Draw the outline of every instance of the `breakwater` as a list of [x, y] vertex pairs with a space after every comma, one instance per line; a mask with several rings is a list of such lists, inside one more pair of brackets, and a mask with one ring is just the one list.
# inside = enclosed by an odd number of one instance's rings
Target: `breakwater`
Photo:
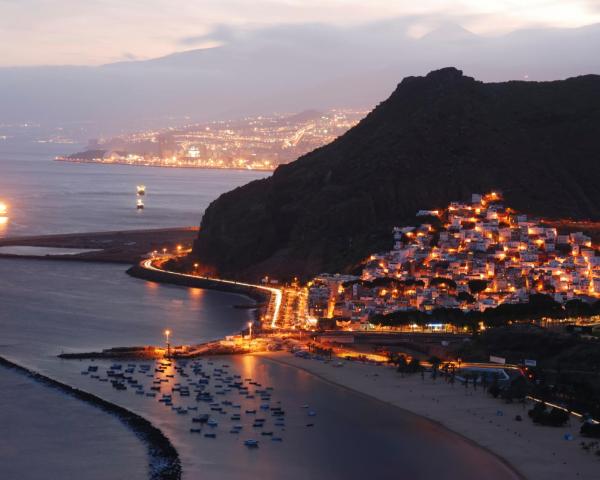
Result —
[[144, 443], [147, 447], [147, 452], [149, 459], [149, 480], [180, 480], [182, 472], [180, 459], [178, 453], [170, 441], [162, 432], [143, 417], [97, 396], [53, 379], [17, 364], [0, 356], [0, 365], [13, 370], [34, 380], [48, 387], [56, 389], [72, 397], [89, 404], [116, 417], [136, 434]]
[[[60, 353], [58, 357], [65, 360], [98, 359], [125, 360], [139, 360], [160, 359], [165, 358], [165, 351], [152, 346], [147, 346], [143, 347], [120, 347], [108, 349], [98, 352]], [[223, 345], [219, 340], [196, 345], [184, 346], [175, 346], [171, 347], [171, 351], [170, 358], [176, 359], [193, 358], [205, 356], [226, 355], [233, 355], [251, 353], [248, 347], [232, 345]]]
[[182, 275], [162, 270], [146, 268], [142, 265], [135, 265], [127, 270], [127, 274], [132, 276], [138, 278], [159, 283], [166, 283], [196, 288], [216, 290], [244, 295], [250, 298], [259, 304], [268, 303], [271, 295], [268, 291], [262, 290], [254, 286], [246, 284], [233, 282], [226, 282], [200, 277], [195, 277], [187, 275]]

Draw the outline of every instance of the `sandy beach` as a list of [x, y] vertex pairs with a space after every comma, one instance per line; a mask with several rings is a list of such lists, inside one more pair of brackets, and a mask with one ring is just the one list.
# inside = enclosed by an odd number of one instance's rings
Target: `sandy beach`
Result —
[[[507, 404], [501, 400], [494, 399], [479, 389], [475, 391], [460, 384], [450, 385], [440, 378], [433, 380], [428, 374], [423, 381], [420, 375], [402, 376], [390, 367], [344, 361], [344, 367], [334, 367], [333, 363], [303, 359], [284, 352], [261, 354], [265, 358], [300, 368], [325, 380], [367, 395], [432, 420], [488, 449], [503, 459], [528, 480], [576, 479], [598, 479], [600, 475], [600, 457], [584, 451], [580, 445], [581, 441], [591, 441], [579, 435], [580, 422], [574, 417], [565, 428], [546, 427], [534, 425], [526, 414], [531, 405]], [[564, 434], [572, 434], [573, 440], [564, 440]], [[523, 422], [515, 421], [515, 415], [521, 415]]]

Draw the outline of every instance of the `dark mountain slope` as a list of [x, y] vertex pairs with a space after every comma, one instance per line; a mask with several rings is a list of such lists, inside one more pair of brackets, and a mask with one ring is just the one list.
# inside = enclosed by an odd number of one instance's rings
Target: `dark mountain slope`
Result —
[[467, 199], [470, 193], [501, 189], [509, 206], [540, 216], [600, 219], [600, 77], [591, 75], [551, 82], [514, 82], [486, 84], [465, 76], [455, 68], [446, 68], [421, 77], [406, 77], [390, 97], [371, 112], [360, 124], [332, 143], [278, 169], [271, 178], [254, 182], [225, 194], [210, 205], [203, 219], [194, 255], [224, 276], [255, 278], [264, 272], [283, 277], [344, 270], [371, 252], [391, 247], [391, 227], [412, 221], [417, 210], [445, 206], [450, 200]]

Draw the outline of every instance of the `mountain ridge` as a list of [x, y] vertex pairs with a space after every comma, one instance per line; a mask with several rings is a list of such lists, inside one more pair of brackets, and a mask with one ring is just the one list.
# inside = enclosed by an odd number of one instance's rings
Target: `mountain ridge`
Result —
[[507, 202], [520, 211], [551, 218], [600, 219], [600, 166], [596, 160], [600, 143], [600, 76], [588, 75], [550, 82], [524, 82], [484, 83], [464, 75], [460, 70], [450, 67], [430, 72], [424, 77], [405, 77], [388, 99], [381, 103], [356, 126], [333, 142], [277, 169], [271, 178], [256, 181], [225, 194], [211, 204], [204, 215], [193, 254], [206, 266], [225, 276], [252, 279], [267, 274], [287, 278], [295, 276], [306, 277], [322, 271], [346, 271], [370, 252], [390, 247], [392, 226], [410, 223], [418, 210], [440, 207], [455, 199], [466, 199], [472, 193], [502, 189]]

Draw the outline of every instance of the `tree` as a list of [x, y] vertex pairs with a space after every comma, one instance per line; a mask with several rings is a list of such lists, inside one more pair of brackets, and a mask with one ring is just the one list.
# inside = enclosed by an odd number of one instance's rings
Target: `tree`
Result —
[[580, 431], [581, 435], [588, 437], [595, 438], [600, 438], [600, 424], [594, 424], [590, 422], [586, 422], [582, 424]]
[[508, 387], [504, 391], [503, 397], [508, 401], [506, 402], [511, 402], [514, 400], [521, 401], [525, 398], [529, 391], [529, 385], [527, 381], [524, 376], [519, 376], [512, 381]]
[[554, 407], [548, 412], [544, 403], [537, 403], [528, 413], [528, 414], [535, 424], [536, 423], [547, 426], [552, 426], [559, 427], [564, 425], [570, 419], [569, 413], [563, 409]]
[[458, 293], [457, 298], [458, 301], [464, 301], [468, 303], [474, 303], [475, 301], [475, 297], [467, 292], [465, 291], [461, 291], [463, 292]]
[[492, 383], [488, 389], [488, 391], [494, 398], [498, 398], [500, 394], [501, 390], [499, 384], [498, 375], [495, 371], [493, 374], [493, 379]]
[[485, 280], [469, 280], [468, 285], [469, 289], [472, 294], [475, 295], [483, 291], [487, 288], [488, 282]]
[[412, 358], [408, 364], [407, 368], [409, 372], [414, 373], [418, 372], [422, 370], [422, 367], [419, 360], [415, 357], [412, 357]]
[[439, 367], [441, 363], [441, 359], [436, 356], [432, 356], [429, 360], [432, 366], [432, 376], [434, 379], [437, 378], [438, 372]]

